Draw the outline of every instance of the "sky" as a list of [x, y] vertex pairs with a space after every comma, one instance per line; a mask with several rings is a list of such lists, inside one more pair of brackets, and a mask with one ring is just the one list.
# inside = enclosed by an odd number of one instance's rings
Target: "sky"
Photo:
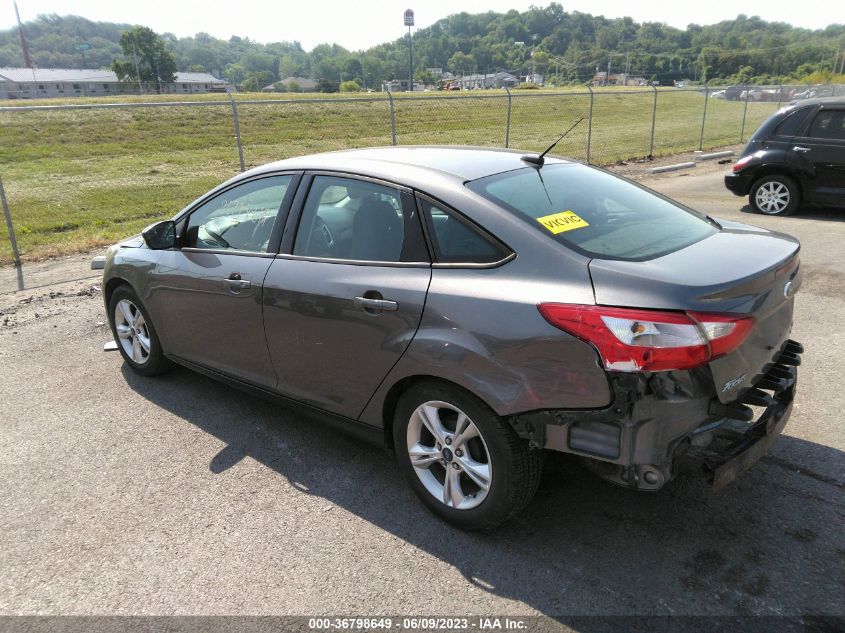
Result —
[[[365, 0], [313, 0], [309, 1], [271, 0], [243, 0], [215, 3], [186, 0], [143, 0], [135, 2], [108, 0], [17, 0], [22, 21], [34, 20], [39, 14], [80, 15], [90, 20], [145, 25], [160, 33], [170, 32], [182, 37], [205, 32], [222, 39], [237, 35], [265, 43], [286, 40], [299, 41], [307, 51], [321, 43], [337, 43], [351, 50], [360, 50], [401, 37], [407, 30], [402, 23], [404, 9], [415, 9], [417, 27], [425, 27], [448, 15], [461, 12], [476, 13], [487, 11], [505, 12], [511, 9], [523, 11], [531, 5], [546, 6], [549, 0]], [[845, 23], [845, 13], [832, 11], [839, 0], [803, 0], [799, 3], [783, 0], [708, 0], [704, 2], [678, 2], [647, 0], [559, 0], [565, 10], [615, 17], [631, 16], [637, 22], [656, 20], [682, 29], [690, 23], [709, 24], [736, 17], [738, 13], [757, 15], [768, 21], [781, 21], [802, 27], [815, 29], [827, 26], [836, 16]], [[15, 26], [13, 0], [0, 0], [0, 30]]]

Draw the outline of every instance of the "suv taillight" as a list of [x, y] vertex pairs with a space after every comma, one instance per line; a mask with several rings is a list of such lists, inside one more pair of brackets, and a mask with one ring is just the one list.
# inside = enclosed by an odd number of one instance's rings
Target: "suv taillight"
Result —
[[754, 318], [710, 313], [690, 313], [567, 304], [544, 303], [538, 305], [539, 313], [551, 324], [594, 346], [601, 356], [605, 369], [619, 371], [659, 371], [689, 369], [705, 364], [711, 360], [729, 353], [740, 347], [754, 325]]
[[744, 166], [752, 159], [753, 155], [749, 155], [740, 158], [736, 162], [732, 167], [732, 171], [735, 173], [741, 171]]

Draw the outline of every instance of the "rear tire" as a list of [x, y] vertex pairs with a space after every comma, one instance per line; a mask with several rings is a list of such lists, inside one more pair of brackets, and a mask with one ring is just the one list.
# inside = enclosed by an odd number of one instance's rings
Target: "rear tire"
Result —
[[754, 210], [762, 214], [778, 216], [790, 215], [796, 211], [800, 204], [800, 192], [796, 182], [790, 177], [778, 174], [763, 177], [754, 183], [749, 194], [749, 201]]
[[493, 529], [511, 518], [531, 500], [540, 482], [542, 451], [529, 449], [527, 442], [519, 438], [511, 427], [477, 398], [452, 385], [432, 381], [417, 384], [401, 396], [396, 408], [393, 425], [394, 446], [401, 471], [411, 487], [424, 504], [440, 518], [460, 528], [470, 530], [486, 530]]
[[165, 372], [171, 368], [171, 363], [164, 355], [156, 332], [148, 313], [130, 286], [121, 284], [110, 296], [108, 313], [110, 326], [119, 350], [128, 366], [137, 373], [144, 376], [155, 376]]

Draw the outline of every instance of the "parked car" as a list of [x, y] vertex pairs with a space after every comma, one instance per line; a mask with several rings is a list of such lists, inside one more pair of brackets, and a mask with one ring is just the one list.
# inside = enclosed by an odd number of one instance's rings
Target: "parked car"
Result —
[[758, 101], [762, 100], [763, 94], [762, 90], [758, 89], [749, 89], [740, 91], [739, 100], [742, 101]]
[[657, 491], [686, 467], [706, 472], [715, 486], [723, 486], [762, 455], [782, 431], [791, 411], [802, 347], [789, 339], [796, 290], [800, 284], [797, 241], [786, 235], [707, 217], [620, 177], [576, 162], [503, 150], [431, 147], [397, 147], [355, 150], [294, 158], [253, 169], [215, 188], [169, 219], [108, 249], [103, 279], [104, 299], [115, 342], [127, 365], [142, 376], [160, 375], [173, 362], [324, 419], [392, 449], [411, 488], [433, 513], [463, 528], [491, 528], [513, 516], [532, 498], [540, 477], [544, 450], [577, 455], [606, 480], [636, 490]]
[[717, 99], [726, 99], [726, 90], [722, 89], [724, 90], [718, 90], [714, 92], [710, 93], [710, 98]]
[[817, 95], [815, 89], [811, 88], [806, 89], [801, 91], [796, 91], [793, 95], [793, 99], [798, 100], [802, 99], [815, 98]]
[[770, 215], [788, 215], [798, 210], [802, 202], [839, 207], [845, 206], [845, 97], [801, 100], [786, 106], [766, 120], [754, 134], [730, 172], [725, 177], [725, 186], [737, 196], [748, 195], [751, 206], [758, 212]]
[[787, 101], [788, 99], [788, 91], [782, 87], [777, 88], [763, 89], [762, 88], [759, 100], [768, 102]]

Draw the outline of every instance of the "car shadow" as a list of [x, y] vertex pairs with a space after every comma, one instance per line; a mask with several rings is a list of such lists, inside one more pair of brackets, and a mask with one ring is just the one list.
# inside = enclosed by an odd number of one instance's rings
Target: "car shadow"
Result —
[[[605, 619], [581, 616], [660, 615], [842, 614], [845, 550], [841, 532], [844, 491], [845, 452], [784, 435], [775, 445], [774, 455], [717, 494], [696, 478], [680, 479], [658, 493], [636, 493], [607, 484], [564, 455], [548, 459], [537, 498], [513, 521], [490, 533], [466, 533], [442, 523], [419, 504], [386, 451], [341, 434], [310, 419], [180, 368], [158, 380], [140, 377], [123, 365], [124, 379], [137, 394], [226, 444], [207, 466], [214, 473], [224, 473], [249, 456], [275, 471], [303, 494], [320, 496], [456, 568], [469, 583], [491, 594], [520, 602], [582, 632], [608, 630]], [[806, 464], [825, 464], [829, 470], [815, 473]], [[476, 604], [467, 609], [486, 614], [485, 606]]]
[[777, 217], [787, 219], [808, 219], [838, 222], [845, 222], [845, 210], [833, 208], [824, 208], [815, 206], [803, 205], [794, 214], [786, 216], [768, 216], [756, 212], [750, 204], [746, 204], [739, 210], [744, 213], [759, 217]]

